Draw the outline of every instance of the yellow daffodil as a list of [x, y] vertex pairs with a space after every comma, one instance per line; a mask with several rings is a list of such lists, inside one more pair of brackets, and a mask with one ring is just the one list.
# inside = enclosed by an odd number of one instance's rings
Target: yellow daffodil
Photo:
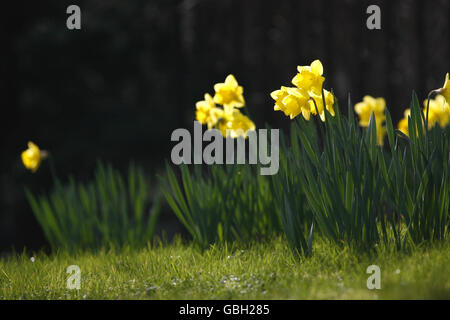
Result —
[[[316, 115], [318, 109], [320, 118], [324, 123], [325, 119], [325, 115], [322, 95], [319, 95], [311, 94], [311, 98], [309, 102], [311, 114], [312, 112], [315, 116]], [[332, 93], [324, 89], [326, 108], [330, 113], [334, 117], [335, 113], [333, 106], [334, 102], [334, 97]], [[317, 111], [316, 109], [316, 104], [317, 105]]]
[[203, 124], [207, 124], [209, 130], [216, 125], [218, 121], [223, 115], [224, 110], [217, 108], [211, 95], [205, 94], [204, 96], [205, 100], [200, 101], [196, 103], [196, 120]]
[[363, 97], [363, 101], [356, 104], [354, 108], [360, 119], [359, 125], [363, 127], [368, 127], [370, 118], [373, 111], [375, 116], [377, 133], [378, 144], [381, 146], [384, 144], [384, 139], [386, 132], [386, 128], [384, 127], [385, 115], [384, 110], [385, 112], [386, 103], [384, 98], [376, 98], [366, 95], [368, 96]]
[[238, 83], [235, 78], [231, 73], [226, 78], [224, 83], [218, 83], [214, 85], [215, 94], [214, 98], [214, 102], [224, 106], [224, 111], [231, 112], [234, 107], [239, 108], [243, 107], [245, 105], [245, 101], [243, 95], [243, 87], [238, 85]]
[[236, 138], [240, 136], [247, 137], [247, 133], [251, 130], [255, 130], [255, 124], [246, 116], [241, 113], [238, 109], [234, 109], [231, 113], [226, 112], [223, 117], [219, 122], [218, 128], [221, 132], [224, 137], [227, 137], [227, 133], [232, 138]]
[[[283, 112], [292, 119], [299, 115], [301, 113], [306, 120], [310, 120], [310, 114], [317, 115], [317, 110], [322, 121], [325, 121], [325, 115], [322, 94], [322, 86], [325, 79], [323, 76], [323, 64], [318, 60], [314, 60], [310, 66], [298, 66], [298, 74], [292, 79], [292, 83], [297, 87], [281, 87], [281, 89], [272, 92], [271, 96], [275, 101], [274, 110], [279, 110]], [[334, 102], [334, 95], [324, 89], [326, 109], [334, 116], [335, 114], [333, 106]]]
[[398, 130], [399, 130], [405, 134], [405, 135], [409, 136], [408, 123], [408, 116], [410, 116], [411, 109], [406, 109], [404, 112], [404, 118], [399, 121], [398, 126]]
[[[429, 104], [428, 119], [428, 123], [430, 128], [434, 126], [437, 123], [443, 128], [447, 126], [450, 122], [450, 104], [446, 101], [445, 97], [441, 95], [437, 95], [434, 99], [431, 99]], [[423, 111], [426, 118], [427, 106], [428, 101], [426, 99], [424, 102], [424, 107]]]
[[322, 75], [323, 73], [323, 66], [320, 60], [314, 60], [310, 66], [298, 66], [298, 72], [296, 76], [292, 79], [292, 83], [299, 88], [315, 94], [316, 95], [320, 95], [321, 93], [323, 83], [325, 79]]
[[310, 116], [310, 111], [308, 101], [309, 97], [307, 93], [303, 90], [298, 88], [282, 87], [280, 88], [282, 89], [271, 92], [271, 96], [275, 101], [274, 110], [278, 111], [283, 111], [285, 115], [290, 117], [292, 119], [299, 115], [301, 113], [306, 120], [309, 120]]
[[209, 111], [216, 106], [212, 97], [207, 93], [203, 96], [205, 100], [199, 101], [196, 104], [196, 120], [203, 124], [206, 124], [209, 116]]
[[356, 104], [354, 109], [358, 115], [360, 120], [359, 122], [360, 126], [364, 127], [368, 127], [370, 118], [372, 112], [375, 114], [376, 120], [381, 122], [385, 120], [385, 114], [384, 114], [386, 103], [384, 98], [375, 98], [367, 95], [363, 97], [363, 101]]
[[[227, 135], [227, 131], [229, 129], [228, 136], [235, 138], [240, 136], [247, 137], [247, 132], [250, 130], [255, 130], [255, 125], [248, 117], [244, 115], [237, 108], [245, 107], [245, 101], [243, 95], [243, 87], [239, 86], [234, 76], [230, 74], [227, 77], [224, 83], [218, 83], [214, 85], [215, 93], [214, 98], [207, 94], [204, 95], [204, 100], [200, 101], [196, 103], [196, 120], [203, 124], [207, 125], [209, 129], [215, 128], [219, 129], [225, 138]], [[223, 109], [215, 105], [217, 104], [223, 105]]]
[[[437, 124], [443, 128], [447, 126], [450, 122], [450, 105], [442, 95], [437, 95], [434, 99], [430, 99], [428, 115], [428, 127], [431, 128]], [[410, 114], [410, 109], [406, 109], [404, 113], [404, 118], [400, 120], [397, 128], [405, 134], [409, 136], [408, 127], [408, 117]], [[423, 111], [425, 118], [427, 114], [427, 108], [428, 100], [425, 100], [423, 104]]]
[[439, 91], [440, 94], [444, 97], [448, 104], [449, 103], [450, 105], [450, 80], [449, 73], [447, 73], [445, 79], [444, 85], [443, 86]]
[[41, 151], [37, 145], [36, 146], [32, 141], [28, 142], [28, 149], [24, 151], [23, 151], [21, 155], [22, 161], [25, 167], [33, 172], [36, 172], [40, 165], [43, 159], [45, 159], [47, 155], [47, 151]]
[[289, 95], [286, 87], [282, 86], [281, 89], [277, 90], [274, 91], [270, 94], [273, 100], [275, 100], [274, 110], [277, 111], [285, 111], [285, 106], [283, 103], [283, 99]]

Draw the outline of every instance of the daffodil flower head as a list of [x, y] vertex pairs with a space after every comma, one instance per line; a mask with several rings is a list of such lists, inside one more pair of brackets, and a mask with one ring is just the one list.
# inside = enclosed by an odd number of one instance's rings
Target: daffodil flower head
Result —
[[218, 104], [223, 105], [226, 111], [231, 112], [233, 107], [240, 108], [245, 106], [245, 101], [243, 95], [243, 87], [239, 85], [237, 81], [234, 76], [231, 74], [226, 77], [226, 78], [224, 83], [218, 83], [214, 85], [215, 94], [214, 98], [214, 102]]
[[360, 121], [359, 122], [360, 126], [364, 127], [368, 127], [371, 114], [374, 112], [377, 123], [385, 121], [385, 117], [384, 110], [385, 112], [386, 103], [384, 98], [375, 98], [368, 95], [363, 97], [363, 101], [356, 104], [354, 108], [359, 117]]
[[298, 72], [292, 80], [292, 82], [296, 87], [301, 88], [309, 92], [312, 92], [317, 95], [320, 95], [322, 88], [323, 83], [325, 79], [322, 75], [323, 73], [323, 66], [320, 60], [314, 60], [310, 66], [297, 66]]
[[216, 106], [212, 97], [207, 92], [204, 96], [204, 100], [196, 102], [196, 120], [203, 124], [206, 124], [208, 119], [210, 110]]
[[301, 113], [306, 120], [310, 120], [310, 111], [308, 102], [309, 96], [307, 92], [302, 89], [289, 87], [281, 87], [281, 89], [272, 92], [271, 96], [275, 101], [274, 110], [278, 110], [283, 111], [285, 115], [290, 117], [290, 119], [293, 119]]
[[[443, 95], [438, 95], [433, 99], [431, 99], [429, 104], [428, 119], [428, 123], [429, 127], [433, 127], [435, 124], [439, 124], [443, 128], [447, 126], [450, 122], [450, 105], [446, 99]], [[423, 111], [426, 117], [427, 107], [428, 102], [426, 99], [424, 102], [424, 107]]]
[[284, 113], [285, 108], [284, 104], [282, 102], [285, 97], [288, 96], [287, 88], [283, 86], [282, 85], [281, 89], [273, 91], [270, 95], [271, 95], [272, 99], [275, 100], [274, 110], [277, 111], [283, 111]]
[[33, 172], [36, 172], [40, 165], [42, 161], [46, 156], [47, 153], [45, 151], [41, 151], [37, 145], [30, 141], [29, 143], [28, 141], [28, 149], [22, 152], [21, 156], [23, 164], [29, 170]]
[[223, 115], [224, 111], [216, 106], [213, 99], [210, 94], [205, 94], [204, 97], [205, 100], [200, 101], [196, 103], [196, 120], [203, 124], [207, 124], [209, 130], [216, 125], [218, 121]]
[[[312, 114], [316, 115], [318, 110], [320, 118], [324, 123], [325, 119], [325, 114], [322, 95], [317, 95], [313, 93], [311, 93], [311, 98], [309, 101], [309, 107]], [[323, 91], [325, 98], [326, 109], [329, 111], [332, 116], [335, 116], [335, 113], [333, 105], [334, 105], [334, 97], [332, 93], [324, 89]], [[317, 105], [317, 110], [316, 108]]]
[[376, 123], [377, 135], [378, 145], [383, 146], [384, 142], [384, 138], [386, 134], [386, 129], [384, 125], [385, 117], [385, 112], [386, 103], [384, 98], [375, 98], [367, 95], [363, 97], [363, 101], [356, 104], [354, 108], [360, 119], [359, 125], [363, 127], [368, 127], [371, 115], [374, 114]]

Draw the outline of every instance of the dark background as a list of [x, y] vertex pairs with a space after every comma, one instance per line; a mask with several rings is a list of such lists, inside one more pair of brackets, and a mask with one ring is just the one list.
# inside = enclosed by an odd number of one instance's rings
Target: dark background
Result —
[[[89, 179], [98, 159], [104, 159], [123, 171], [132, 159], [153, 175], [162, 171], [164, 160], [170, 158], [170, 134], [177, 127], [192, 128], [195, 102], [202, 99], [204, 92], [213, 93], [213, 84], [224, 80], [227, 74], [233, 73], [244, 88], [244, 93], [251, 116], [259, 128], [268, 122], [272, 127], [287, 128], [289, 121], [281, 112], [274, 112], [269, 92], [289, 83], [299, 65], [305, 65], [319, 58], [324, 64], [327, 89], [332, 88], [343, 106], [350, 91], [354, 103], [366, 94], [385, 97], [395, 122], [401, 118], [404, 109], [408, 107], [413, 88], [422, 100], [428, 91], [442, 85], [445, 73], [450, 71], [449, 31], [450, 27], [450, 0], [417, 1], [410, 0], [396, 1], [320, 0], [313, 1], [209, 0], [109, 1], [56, 1], [43, 1], [2, 3], [0, 64], [1, 146], [0, 171], [0, 251], [26, 248], [35, 250], [45, 245], [45, 240], [24, 197], [23, 189], [26, 185], [36, 192], [50, 191], [52, 183], [48, 165], [44, 164], [38, 172], [33, 174], [25, 170], [19, 157], [30, 139], [54, 155], [58, 174], [62, 178], [71, 173], [80, 179]], [[66, 8], [71, 4], [80, 5], [82, 13], [82, 29], [74, 32], [66, 28]], [[381, 8], [382, 30], [366, 29], [366, 7], [377, 3]], [[160, 226], [170, 228], [170, 213], [166, 213]]]

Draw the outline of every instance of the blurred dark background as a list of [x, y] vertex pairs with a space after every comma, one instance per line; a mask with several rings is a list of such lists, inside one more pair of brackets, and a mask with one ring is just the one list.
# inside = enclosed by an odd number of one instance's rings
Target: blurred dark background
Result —
[[[13, 248], [37, 250], [45, 245], [45, 239], [24, 197], [24, 185], [36, 192], [45, 192], [51, 190], [52, 182], [48, 166], [44, 164], [38, 172], [33, 174], [25, 170], [19, 157], [30, 139], [54, 155], [58, 174], [61, 178], [71, 174], [80, 179], [89, 179], [99, 158], [124, 171], [132, 159], [153, 175], [162, 171], [164, 160], [170, 158], [170, 133], [177, 127], [192, 128], [195, 102], [202, 99], [204, 92], [213, 93], [213, 84], [224, 80], [227, 74], [233, 73], [242, 85], [249, 110], [258, 128], [268, 122], [272, 127], [287, 128], [290, 121], [280, 112], [274, 112], [269, 93], [283, 85], [289, 85], [298, 65], [306, 65], [318, 58], [324, 63], [327, 89], [333, 88], [342, 105], [350, 92], [355, 103], [366, 94], [385, 97], [395, 122], [401, 118], [404, 109], [408, 107], [413, 88], [422, 100], [429, 90], [441, 86], [446, 72], [450, 71], [449, 31], [450, 27], [450, 0], [416, 1], [412, 0], [390, 1], [331, 0], [301, 1], [224, 0], [218, 1], [199, 0], [73, 1], [2, 2], [0, 66], [1, 119], [0, 214], [0, 252]], [[71, 4], [80, 5], [82, 14], [82, 29], [74, 32], [66, 28], [66, 8]], [[366, 9], [372, 3], [381, 7], [381, 30], [367, 30], [366, 25]], [[167, 211], [162, 226], [170, 228], [173, 221]]]

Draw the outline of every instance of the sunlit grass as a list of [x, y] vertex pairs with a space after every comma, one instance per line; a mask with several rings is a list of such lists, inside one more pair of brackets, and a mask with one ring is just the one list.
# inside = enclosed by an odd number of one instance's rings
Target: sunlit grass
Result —
[[[364, 254], [347, 246], [338, 247], [318, 238], [314, 245], [314, 254], [307, 258], [295, 257], [284, 239], [278, 238], [270, 242], [241, 245], [211, 247], [203, 252], [192, 244], [185, 244], [180, 241], [140, 250], [126, 249], [93, 253], [83, 252], [71, 254], [65, 251], [50, 255], [40, 254], [19, 254], [0, 259], [0, 299], [395, 299], [450, 299], [450, 243], [445, 243], [428, 247], [417, 248], [408, 253], [390, 252], [381, 249], [375, 254]], [[366, 268], [374, 263], [381, 268], [381, 290], [368, 290], [366, 286], [367, 277]], [[81, 269], [81, 290], [66, 289], [67, 274], [65, 269], [70, 265], [78, 265]]]

